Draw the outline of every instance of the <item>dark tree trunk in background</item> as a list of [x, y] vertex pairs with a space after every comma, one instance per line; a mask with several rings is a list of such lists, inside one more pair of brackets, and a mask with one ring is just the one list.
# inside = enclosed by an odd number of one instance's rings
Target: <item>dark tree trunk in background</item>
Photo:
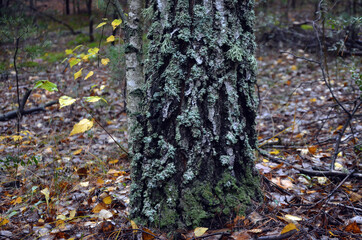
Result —
[[65, 9], [66, 15], [70, 15], [70, 9], [69, 0], [65, 0]]
[[150, 40], [147, 60], [145, 64], [145, 78], [146, 90], [143, 104], [144, 110], [137, 118], [134, 129], [130, 133], [132, 141], [132, 159], [131, 216], [137, 223], [167, 229], [189, 228], [205, 226], [220, 227], [237, 215], [244, 215], [252, 205], [252, 200], [262, 201], [258, 174], [254, 168], [254, 151], [257, 141], [255, 129], [255, 122], [257, 103], [255, 92], [256, 61], [254, 57], [255, 46], [253, 30], [254, 14], [253, 9], [253, 0], [205, 0], [201, 1], [177, 0], [152, 0], [150, 8], [145, 9], [146, 15], [151, 15], [152, 21], [148, 36]]
[[92, 7], [92, 0], [87, 0], [86, 4], [87, 6], [87, 10], [89, 18], [89, 34], [90, 42], [93, 42], [94, 41], [93, 28], [93, 24]]
[[79, 15], [80, 11], [80, 2], [79, 1], [81, 0], [76, 0], [77, 12]]

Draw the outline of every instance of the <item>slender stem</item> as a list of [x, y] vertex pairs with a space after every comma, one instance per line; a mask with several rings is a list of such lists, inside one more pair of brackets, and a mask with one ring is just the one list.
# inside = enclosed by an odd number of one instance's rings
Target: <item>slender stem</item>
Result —
[[16, 82], [17, 96], [18, 107], [17, 120], [17, 130], [18, 134], [20, 132], [20, 128], [21, 112], [20, 94], [19, 85], [18, 71], [17, 66], [16, 60], [19, 47], [20, 36], [15, 39], [15, 52], [13, 57], [13, 61], [15, 73]]
[[116, 144], [122, 151], [128, 155], [128, 153], [116, 140], [112, 135], [113, 134], [109, 133], [107, 129], [95, 118], [91, 112], [86, 106], [82, 105], [80, 106], [87, 111], [98, 125], [107, 133]]

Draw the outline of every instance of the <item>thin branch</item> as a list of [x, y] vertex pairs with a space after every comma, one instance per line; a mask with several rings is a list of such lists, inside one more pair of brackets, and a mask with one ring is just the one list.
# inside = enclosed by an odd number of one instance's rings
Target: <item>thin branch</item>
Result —
[[17, 55], [19, 48], [19, 42], [21, 37], [17, 37], [15, 40], [15, 52], [13, 57], [13, 61], [15, 73], [16, 82], [17, 100], [18, 104], [17, 119], [17, 131], [19, 134], [20, 130], [21, 110], [20, 95], [19, 84], [18, 71], [16, 61]]
[[255, 239], [259, 240], [282, 240], [288, 238], [292, 236], [296, 233], [297, 233], [297, 230], [295, 229], [292, 230], [286, 233], [278, 235], [266, 236], [262, 236]]
[[111, 133], [109, 133], [107, 129], [96, 119], [88, 108], [82, 105], [80, 106], [87, 111], [98, 125], [107, 133], [107, 135], [111, 137], [111, 138], [115, 143], [122, 151], [128, 155], [128, 153], [115, 139]]
[[351, 171], [337, 186], [324, 198], [320, 200], [316, 203], [315, 203], [313, 207], [318, 204], [324, 202], [328, 202], [329, 198], [343, 185], [348, 178], [352, 176], [355, 171], [355, 169]]
[[361, 101], [358, 102], [360, 103], [356, 105], [351, 114], [349, 114], [348, 118], [344, 125], [339, 134], [336, 142], [334, 156], [333, 154], [332, 161], [330, 167], [331, 170], [334, 170], [334, 167], [336, 159], [338, 155], [339, 150], [339, 146], [341, 142], [341, 140], [347, 127], [348, 127], [350, 122], [354, 116], [354, 115], [361, 105], [362, 103]]

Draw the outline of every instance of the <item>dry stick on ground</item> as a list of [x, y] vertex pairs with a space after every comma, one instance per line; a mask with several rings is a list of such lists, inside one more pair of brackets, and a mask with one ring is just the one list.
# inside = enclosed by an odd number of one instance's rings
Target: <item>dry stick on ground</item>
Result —
[[264, 236], [256, 238], [258, 240], [282, 240], [290, 237], [294, 235], [297, 231], [297, 230], [293, 229], [295, 230], [292, 230], [288, 232], [278, 235], [268, 236]]
[[[32, 108], [27, 110], [23, 110], [21, 113], [22, 117], [23, 115], [27, 115], [36, 112], [42, 111], [46, 111], [46, 109], [45, 108], [53, 105], [59, 102], [57, 101], [53, 100], [55, 101], [51, 101], [41, 106]], [[14, 110], [2, 115], [0, 115], [0, 121], [4, 122], [12, 119], [17, 117], [18, 113], [18, 110]]]
[[[24, 108], [29, 97], [32, 91], [32, 90], [27, 89], [27, 90], [24, 96], [21, 101], [20, 103], [20, 99], [18, 95], [18, 98], [19, 106], [18, 110], [11, 111], [6, 113], [2, 115], [0, 115], [0, 121], [4, 121], [3, 122], [16, 118], [18, 118], [18, 124], [19, 126], [20, 122], [19, 116], [20, 118], [24, 115], [30, 114], [36, 112], [42, 111], [46, 111], [46, 109], [45, 108], [53, 105], [57, 103], [57, 101], [52, 101], [45, 104], [41, 106], [32, 108], [27, 110], [24, 110]], [[21, 129], [18, 129], [18, 133], [19, 131]]]
[[352, 170], [336, 187], [324, 198], [320, 200], [311, 206], [312, 207], [313, 207], [319, 204], [324, 202], [328, 202], [329, 198], [340, 188], [343, 184], [355, 171], [356, 170]]
[[[292, 164], [280, 158], [277, 158], [273, 157], [266, 153], [267, 152], [261, 149], [258, 149], [258, 152], [263, 156], [272, 161], [279, 163], [283, 163], [289, 166], [290, 166], [304, 174], [315, 176], [335, 177], [345, 177], [349, 175], [349, 173], [341, 172], [342, 171], [329, 170], [325, 171], [313, 170], [309, 170], [293, 166]], [[353, 172], [350, 177], [360, 179], [362, 179], [362, 173], [354, 172]]]

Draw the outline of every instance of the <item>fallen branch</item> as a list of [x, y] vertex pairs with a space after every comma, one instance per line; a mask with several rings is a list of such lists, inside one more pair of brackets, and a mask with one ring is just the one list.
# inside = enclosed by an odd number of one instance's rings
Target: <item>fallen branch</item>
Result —
[[[20, 113], [22, 116], [25, 115], [30, 114], [36, 112], [42, 111], [46, 111], [46, 109], [45, 108], [53, 105], [57, 103], [59, 101], [52, 101], [47, 103], [42, 106], [36, 107], [26, 110], [21, 111]], [[19, 110], [14, 110], [0, 116], [0, 121], [4, 122], [12, 119], [17, 118]]]
[[289, 231], [289, 232], [278, 235], [264, 236], [258, 237], [257, 240], [282, 240], [290, 237], [294, 235], [294, 234], [298, 231], [294, 229], [294, 230]]
[[297, 167], [294, 166], [290, 163], [282, 159], [273, 157], [268, 154], [263, 150], [258, 148], [258, 152], [263, 156], [272, 161], [279, 163], [283, 163], [289, 166], [290, 166], [304, 174], [306, 174], [312, 176], [316, 176], [335, 177], [344, 178], [348, 176], [352, 178], [362, 179], [362, 173], [357, 172], [353, 172], [351, 175], [350, 174], [352, 172], [344, 172], [333, 170], [328, 170], [324, 171], [318, 170], [310, 170]]

